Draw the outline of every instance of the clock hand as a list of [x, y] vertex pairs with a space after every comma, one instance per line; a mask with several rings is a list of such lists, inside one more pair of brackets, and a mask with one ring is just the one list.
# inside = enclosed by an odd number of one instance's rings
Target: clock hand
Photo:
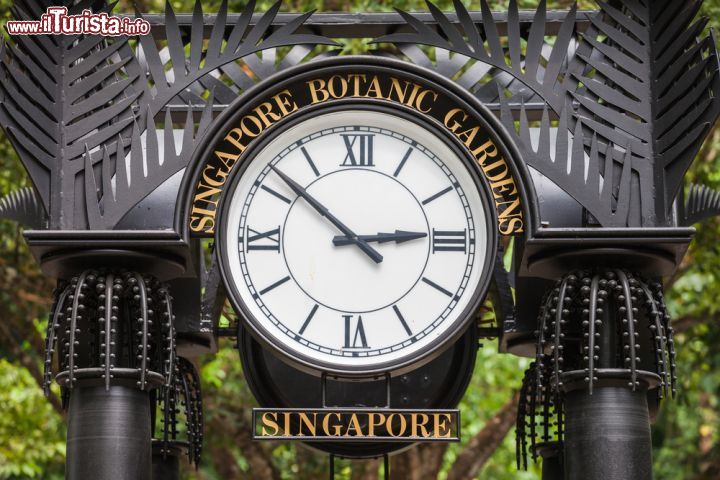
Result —
[[325, 217], [346, 236], [353, 239], [351, 242], [356, 245], [376, 263], [382, 262], [383, 256], [372, 247], [364, 240], [357, 238], [357, 235], [348, 227], [344, 224], [316, 199], [307, 192], [307, 190], [273, 165], [269, 166], [297, 195], [301, 197], [317, 211], [320, 215]]
[[[400, 230], [395, 230], [395, 233], [386, 233], [380, 232], [376, 235], [361, 235], [356, 238], [368, 242], [372, 242], [385, 243], [393, 241], [397, 243], [403, 243], [412, 240], [422, 238], [427, 236], [427, 234], [423, 232], [412, 232]], [[354, 243], [355, 239], [342, 235], [338, 235], [333, 238], [333, 244], [337, 246], [341, 246]]]

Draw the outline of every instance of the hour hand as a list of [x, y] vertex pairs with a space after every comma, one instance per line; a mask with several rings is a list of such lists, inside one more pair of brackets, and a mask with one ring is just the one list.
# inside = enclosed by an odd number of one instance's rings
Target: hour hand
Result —
[[393, 241], [397, 243], [403, 243], [412, 240], [422, 238], [427, 236], [427, 234], [423, 232], [414, 232], [399, 230], [395, 230], [395, 233], [386, 233], [380, 232], [375, 235], [361, 235], [354, 238], [346, 235], [341, 235], [333, 237], [333, 245], [340, 246], [352, 244], [359, 240], [367, 242], [372, 242], [385, 243]]

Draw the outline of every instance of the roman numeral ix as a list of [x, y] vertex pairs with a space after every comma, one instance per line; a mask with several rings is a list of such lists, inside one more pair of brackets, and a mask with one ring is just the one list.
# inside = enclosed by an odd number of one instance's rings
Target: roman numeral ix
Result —
[[247, 245], [246, 249], [248, 252], [253, 251], [274, 251], [278, 253], [280, 252], [280, 225], [276, 228], [265, 232], [260, 232], [248, 227]]

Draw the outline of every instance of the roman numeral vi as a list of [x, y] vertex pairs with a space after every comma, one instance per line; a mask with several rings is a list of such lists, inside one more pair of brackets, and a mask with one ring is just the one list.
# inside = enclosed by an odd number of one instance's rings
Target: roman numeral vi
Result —
[[353, 315], [343, 315], [345, 326], [344, 348], [348, 349], [351, 348], [360, 348], [365, 349], [369, 348], [361, 316], [357, 316], [357, 321], [355, 325], [354, 332], [352, 327], [353, 321]]

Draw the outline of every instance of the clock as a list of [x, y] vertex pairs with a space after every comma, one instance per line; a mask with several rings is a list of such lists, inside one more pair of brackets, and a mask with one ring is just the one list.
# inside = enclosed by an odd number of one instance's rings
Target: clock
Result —
[[294, 363], [311, 370], [342, 375], [363, 375], [404, 370], [430, 360], [452, 344], [467, 328], [488, 287], [496, 245], [496, 221], [490, 191], [472, 159], [436, 124], [403, 109], [387, 107], [380, 102], [352, 102], [301, 113], [268, 131], [261, 142], [232, 173], [225, 190], [218, 219], [217, 246], [222, 272], [231, 301], [258, 340]]

